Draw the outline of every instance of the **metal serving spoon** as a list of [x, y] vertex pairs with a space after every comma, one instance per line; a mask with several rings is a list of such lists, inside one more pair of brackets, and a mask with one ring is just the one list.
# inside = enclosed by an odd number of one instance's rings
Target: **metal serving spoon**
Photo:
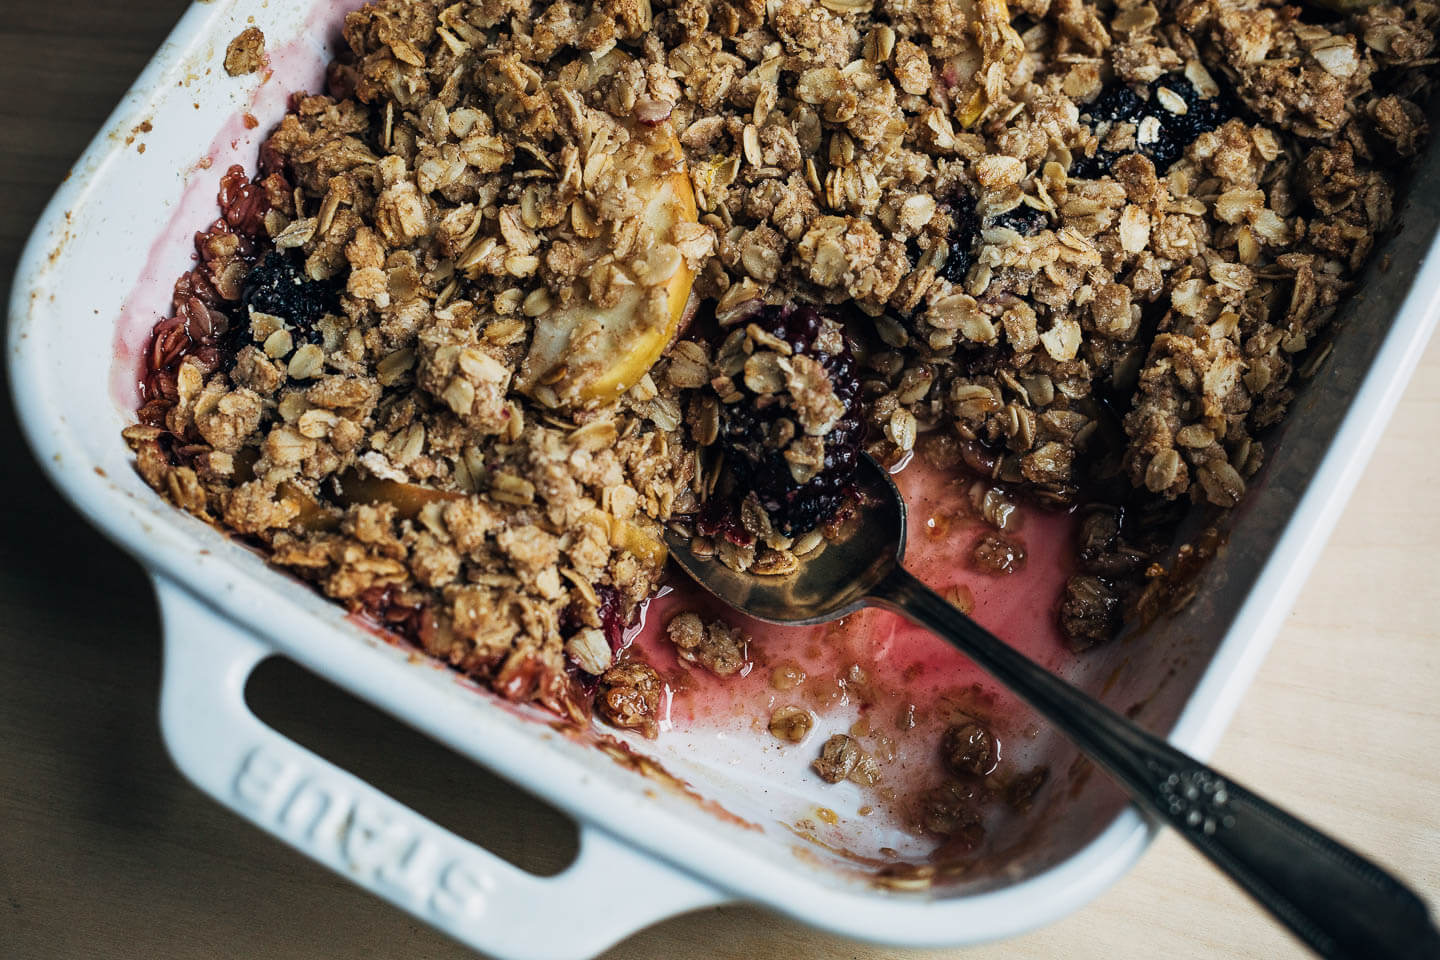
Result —
[[714, 560], [697, 558], [684, 536], [666, 533], [672, 558], [706, 590], [747, 615], [776, 624], [816, 624], [838, 619], [872, 604], [896, 611], [943, 637], [1033, 706], [1126, 789], [1143, 811], [1174, 828], [1320, 955], [1349, 960], [1440, 959], [1440, 936], [1421, 900], [1402, 883], [1376, 865], [1126, 720], [997, 639], [902, 568], [906, 539], [906, 505], [888, 474], [866, 455], [855, 478], [872, 506], [863, 511], [856, 529], [781, 578], [740, 574]]

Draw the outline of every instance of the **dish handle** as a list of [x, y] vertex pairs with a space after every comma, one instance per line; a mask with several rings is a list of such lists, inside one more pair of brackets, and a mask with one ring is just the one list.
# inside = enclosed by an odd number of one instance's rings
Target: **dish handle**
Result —
[[160, 714], [163, 737], [174, 762], [189, 779], [219, 802], [313, 859], [477, 950], [507, 960], [583, 960], [659, 919], [730, 899], [721, 892], [634, 849], [593, 824], [579, 824], [579, 853], [570, 867], [553, 877], [535, 876], [441, 827], [261, 722], [244, 702], [244, 688], [251, 671], [274, 651], [256, 636], [165, 577], [154, 578], [165, 630], [164, 664]]

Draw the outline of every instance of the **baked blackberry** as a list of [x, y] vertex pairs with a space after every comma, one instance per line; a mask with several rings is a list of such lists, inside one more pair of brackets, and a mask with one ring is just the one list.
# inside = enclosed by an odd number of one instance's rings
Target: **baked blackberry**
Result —
[[[837, 323], [811, 306], [763, 307], [750, 320], [766, 333], [784, 342], [797, 355], [809, 356], [823, 369], [844, 412], [823, 439], [823, 467], [808, 481], [798, 484], [778, 440], [793, 429], [794, 415], [786, 404], [775, 402], [772, 394], [764, 403], [737, 377], [736, 387], [744, 396], [738, 402], [722, 405], [719, 439], [732, 480], [735, 503], [728, 505], [738, 514], [739, 500], [753, 491], [777, 531], [789, 537], [803, 534], [831, 520], [846, 502], [862, 446], [864, 425], [858, 405], [860, 387], [855, 362]], [[719, 529], [725, 521], [713, 516], [713, 526]], [[782, 420], [790, 421], [789, 431]]]
[[991, 226], [1011, 229], [1024, 236], [1029, 236], [1047, 227], [1050, 221], [1044, 212], [1024, 204], [1020, 204], [1011, 210], [997, 215], [991, 219]]
[[1082, 113], [1090, 116], [1092, 123], [1137, 122], [1146, 110], [1147, 102], [1126, 85], [1120, 83], [1104, 89], [1100, 94]]
[[331, 285], [309, 279], [300, 265], [282, 252], [272, 251], [256, 264], [245, 279], [241, 301], [245, 320], [238, 326], [248, 335], [248, 317], [250, 310], [278, 316], [288, 322], [295, 343], [320, 343], [321, 335], [315, 324], [324, 316], [337, 310], [337, 297]]
[[[1154, 143], [1142, 145], [1142, 151], [1155, 162], [1157, 169], [1167, 168], [1182, 156], [1185, 148], [1203, 133], [1215, 130], [1234, 116], [1234, 111], [1226, 96], [1203, 97], [1182, 72], [1176, 71], [1161, 76], [1150, 85], [1150, 114], [1160, 121], [1160, 136]], [[1183, 110], [1176, 109], [1175, 97], [1185, 106]]]
[[977, 212], [975, 198], [967, 191], [960, 191], [947, 204], [954, 224], [947, 239], [948, 257], [938, 273], [953, 284], [962, 284], [972, 263], [975, 249], [979, 242], [982, 223]]
[[1070, 177], [1081, 179], [1098, 179], [1110, 173], [1115, 163], [1122, 154], [1097, 148], [1093, 156], [1074, 156], [1069, 172]]
[[[1237, 114], [1233, 102], [1222, 92], [1212, 97], [1203, 96], [1182, 72], [1175, 71], [1161, 76], [1149, 85], [1146, 98], [1142, 98], [1126, 85], [1119, 84], [1105, 89], [1092, 104], [1082, 109], [1082, 120], [1087, 119], [1102, 140], [1113, 124], [1123, 122], [1136, 124], [1136, 143], [1138, 152], [1151, 159], [1162, 173], [1182, 157], [1186, 148], [1204, 132], [1213, 131]], [[1085, 179], [1093, 179], [1109, 174], [1114, 163], [1123, 154], [1098, 148], [1093, 156], [1073, 158], [1070, 175]]]

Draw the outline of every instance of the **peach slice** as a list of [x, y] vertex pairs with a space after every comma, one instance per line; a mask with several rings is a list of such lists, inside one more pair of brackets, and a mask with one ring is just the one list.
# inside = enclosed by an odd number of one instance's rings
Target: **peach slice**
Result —
[[616, 518], [611, 527], [611, 542], [612, 546], [630, 553], [646, 565], [663, 566], [668, 557], [668, 549], [664, 543], [634, 523]]
[[[622, 263], [602, 264], [569, 304], [554, 307], [536, 318], [533, 338], [517, 382], [518, 388], [549, 406], [566, 407], [597, 405], [614, 401], [646, 374], [681, 328], [693, 308], [690, 303], [694, 273], [671, 240], [677, 223], [699, 221], [696, 201], [679, 142], [668, 119], [651, 126], [636, 123], [629, 126], [631, 140], [616, 157], [632, 167], [629, 187], [644, 199], [638, 235], [633, 244], [633, 254]], [[587, 243], [584, 253], [591, 261], [602, 261], [614, 239], [605, 236]], [[603, 289], [604, 305], [595, 301], [596, 289]]]
[[384, 479], [362, 474], [352, 468], [340, 476], [338, 502], [343, 505], [359, 503], [388, 503], [394, 505], [398, 515], [405, 519], [415, 519], [424, 507], [432, 503], [442, 503], [466, 499], [467, 494], [457, 491], [440, 490], [406, 482]]
[[1009, 74], [1024, 55], [1024, 42], [1011, 23], [1012, 14], [1005, 0], [978, 0], [970, 26], [979, 50], [972, 48], [952, 58], [946, 68], [947, 75], [962, 86], [976, 85], [961, 110], [959, 119], [964, 129], [972, 128], [984, 115], [990, 105], [985, 89], [985, 78], [991, 65], [1002, 64]]
[[287, 480], [279, 485], [278, 494], [281, 501], [294, 507], [297, 511], [293, 523], [297, 523], [307, 531], [326, 532], [335, 530], [339, 525], [339, 518], [303, 488]]
[[[377, 478], [350, 468], [338, 477], [339, 492], [332, 502], [342, 507], [358, 504], [392, 503], [402, 519], [414, 519], [427, 504], [463, 499], [466, 495], [457, 491], [446, 491], [400, 481]], [[307, 529], [317, 531], [329, 531], [338, 528], [338, 518], [304, 488], [287, 480], [279, 486], [278, 492], [282, 500], [293, 505], [298, 511], [295, 520]]]

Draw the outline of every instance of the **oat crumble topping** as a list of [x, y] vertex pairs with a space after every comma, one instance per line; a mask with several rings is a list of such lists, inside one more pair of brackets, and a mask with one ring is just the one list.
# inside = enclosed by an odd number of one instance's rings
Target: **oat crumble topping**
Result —
[[667, 637], [674, 646], [681, 663], [698, 666], [719, 677], [734, 676], [747, 666], [748, 648], [752, 638], [722, 620], [703, 621], [696, 613], [686, 612], [675, 616], [667, 626]]
[[263, 32], [255, 27], [249, 27], [234, 37], [227, 46], [223, 65], [229, 75], [238, 76], [256, 72], [265, 67], [265, 38]]
[[[1084, 508], [1079, 568], [1059, 604], [1062, 629], [1078, 647], [1106, 640], [1146, 594], [1145, 572], [1184, 505], [1235, 506], [1263, 459], [1263, 439], [1324, 355], [1327, 326], [1395, 212], [1397, 162], [1422, 148], [1438, 6], [1422, 0], [1321, 15], [1268, 0], [874, 0], [375, 1], [349, 16], [324, 92], [302, 93], [263, 146], [254, 180], [235, 167], [220, 180], [221, 218], [197, 236], [198, 265], [176, 282], [173, 315], [156, 324], [137, 424], [124, 431], [144, 480], [177, 506], [261, 545], [273, 561], [511, 698], [654, 735], [660, 677], [619, 652], [623, 628], [663, 575], [662, 524], [681, 521], [733, 568], [781, 576], [816, 548], [846, 501], [845, 472], [862, 450], [891, 465], [912, 454], [971, 476], [974, 510], [995, 528], [972, 561], [1002, 574], [1025, 560], [1005, 534], [1016, 497]], [[668, 627], [681, 658], [722, 676], [737, 670], [747, 638], [686, 613]], [[815, 768], [826, 780], [873, 779], [874, 761], [846, 736], [826, 741]], [[231, 73], [262, 66], [264, 36], [252, 27], [225, 54]], [[803, 740], [811, 714], [794, 707], [770, 719], [777, 739]], [[958, 732], [947, 761], [962, 773], [984, 756]]]

